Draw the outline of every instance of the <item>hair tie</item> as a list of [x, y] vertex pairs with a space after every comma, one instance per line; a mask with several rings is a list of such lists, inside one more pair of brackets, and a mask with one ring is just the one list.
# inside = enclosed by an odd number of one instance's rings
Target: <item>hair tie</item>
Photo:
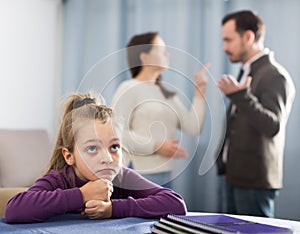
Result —
[[85, 105], [95, 103], [94, 99], [90, 98], [85, 98], [81, 100], [78, 100], [74, 101], [73, 108], [74, 109], [78, 108]]

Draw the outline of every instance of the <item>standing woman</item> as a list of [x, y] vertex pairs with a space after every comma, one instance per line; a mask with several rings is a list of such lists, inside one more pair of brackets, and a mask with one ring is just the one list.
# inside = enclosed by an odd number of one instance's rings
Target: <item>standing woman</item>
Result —
[[205, 112], [205, 105], [204, 94], [207, 84], [207, 77], [204, 75], [209, 65], [205, 65], [194, 77], [195, 93], [190, 109], [188, 110], [179, 99], [176, 93], [168, 90], [163, 86], [161, 72], [167, 68], [169, 64], [169, 56], [163, 39], [155, 32], [150, 32], [134, 36], [128, 43], [127, 48], [128, 65], [133, 79], [124, 81], [117, 90], [113, 98], [112, 105], [117, 113], [124, 118], [125, 133], [124, 144], [127, 148], [127, 158], [133, 168], [147, 178], [159, 184], [171, 188], [172, 158], [184, 158], [188, 156], [187, 151], [178, 145], [179, 139], [174, 139], [177, 128], [184, 132], [193, 135], [199, 134], [203, 124]]

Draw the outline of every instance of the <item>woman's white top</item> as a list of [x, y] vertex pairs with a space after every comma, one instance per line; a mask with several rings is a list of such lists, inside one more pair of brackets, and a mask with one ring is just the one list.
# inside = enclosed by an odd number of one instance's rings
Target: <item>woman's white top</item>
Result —
[[163, 172], [168, 172], [172, 170], [172, 158], [162, 156], [154, 152], [155, 143], [159, 141], [163, 141], [167, 139], [174, 139], [177, 129], [181, 129], [184, 132], [193, 135], [199, 134], [204, 120], [205, 112], [205, 102], [203, 98], [194, 97], [189, 111], [179, 99], [177, 95], [173, 97], [166, 99], [157, 85], [149, 82], [142, 82], [134, 79], [123, 81], [118, 88], [113, 98], [112, 103], [113, 110], [116, 115], [123, 120], [124, 128], [123, 145], [129, 152], [123, 151], [126, 161], [131, 160], [135, 170], [142, 174], [149, 174]]

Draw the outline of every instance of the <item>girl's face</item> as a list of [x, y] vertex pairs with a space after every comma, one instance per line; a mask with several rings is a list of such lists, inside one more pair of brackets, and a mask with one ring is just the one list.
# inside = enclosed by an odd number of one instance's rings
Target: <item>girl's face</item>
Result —
[[76, 133], [74, 151], [71, 155], [74, 160], [72, 165], [77, 176], [81, 179], [87, 181], [93, 181], [100, 178], [112, 181], [119, 172], [121, 167], [122, 153], [120, 139], [115, 129], [110, 121], [104, 124], [97, 120], [86, 120], [81, 124]]
[[169, 55], [166, 49], [166, 46], [163, 40], [160, 36], [156, 36], [152, 42], [153, 46], [149, 53], [144, 53], [143, 56], [142, 62], [143, 66], [153, 66], [160, 70], [168, 68], [169, 64]]

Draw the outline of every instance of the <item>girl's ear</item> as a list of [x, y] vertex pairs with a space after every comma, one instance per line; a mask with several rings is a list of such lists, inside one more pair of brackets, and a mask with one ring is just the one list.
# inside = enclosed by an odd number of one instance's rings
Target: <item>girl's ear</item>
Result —
[[62, 154], [64, 158], [66, 163], [71, 166], [74, 165], [75, 161], [73, 154], [71, 154], [67, 148], [63, 147], [62, 150]]

